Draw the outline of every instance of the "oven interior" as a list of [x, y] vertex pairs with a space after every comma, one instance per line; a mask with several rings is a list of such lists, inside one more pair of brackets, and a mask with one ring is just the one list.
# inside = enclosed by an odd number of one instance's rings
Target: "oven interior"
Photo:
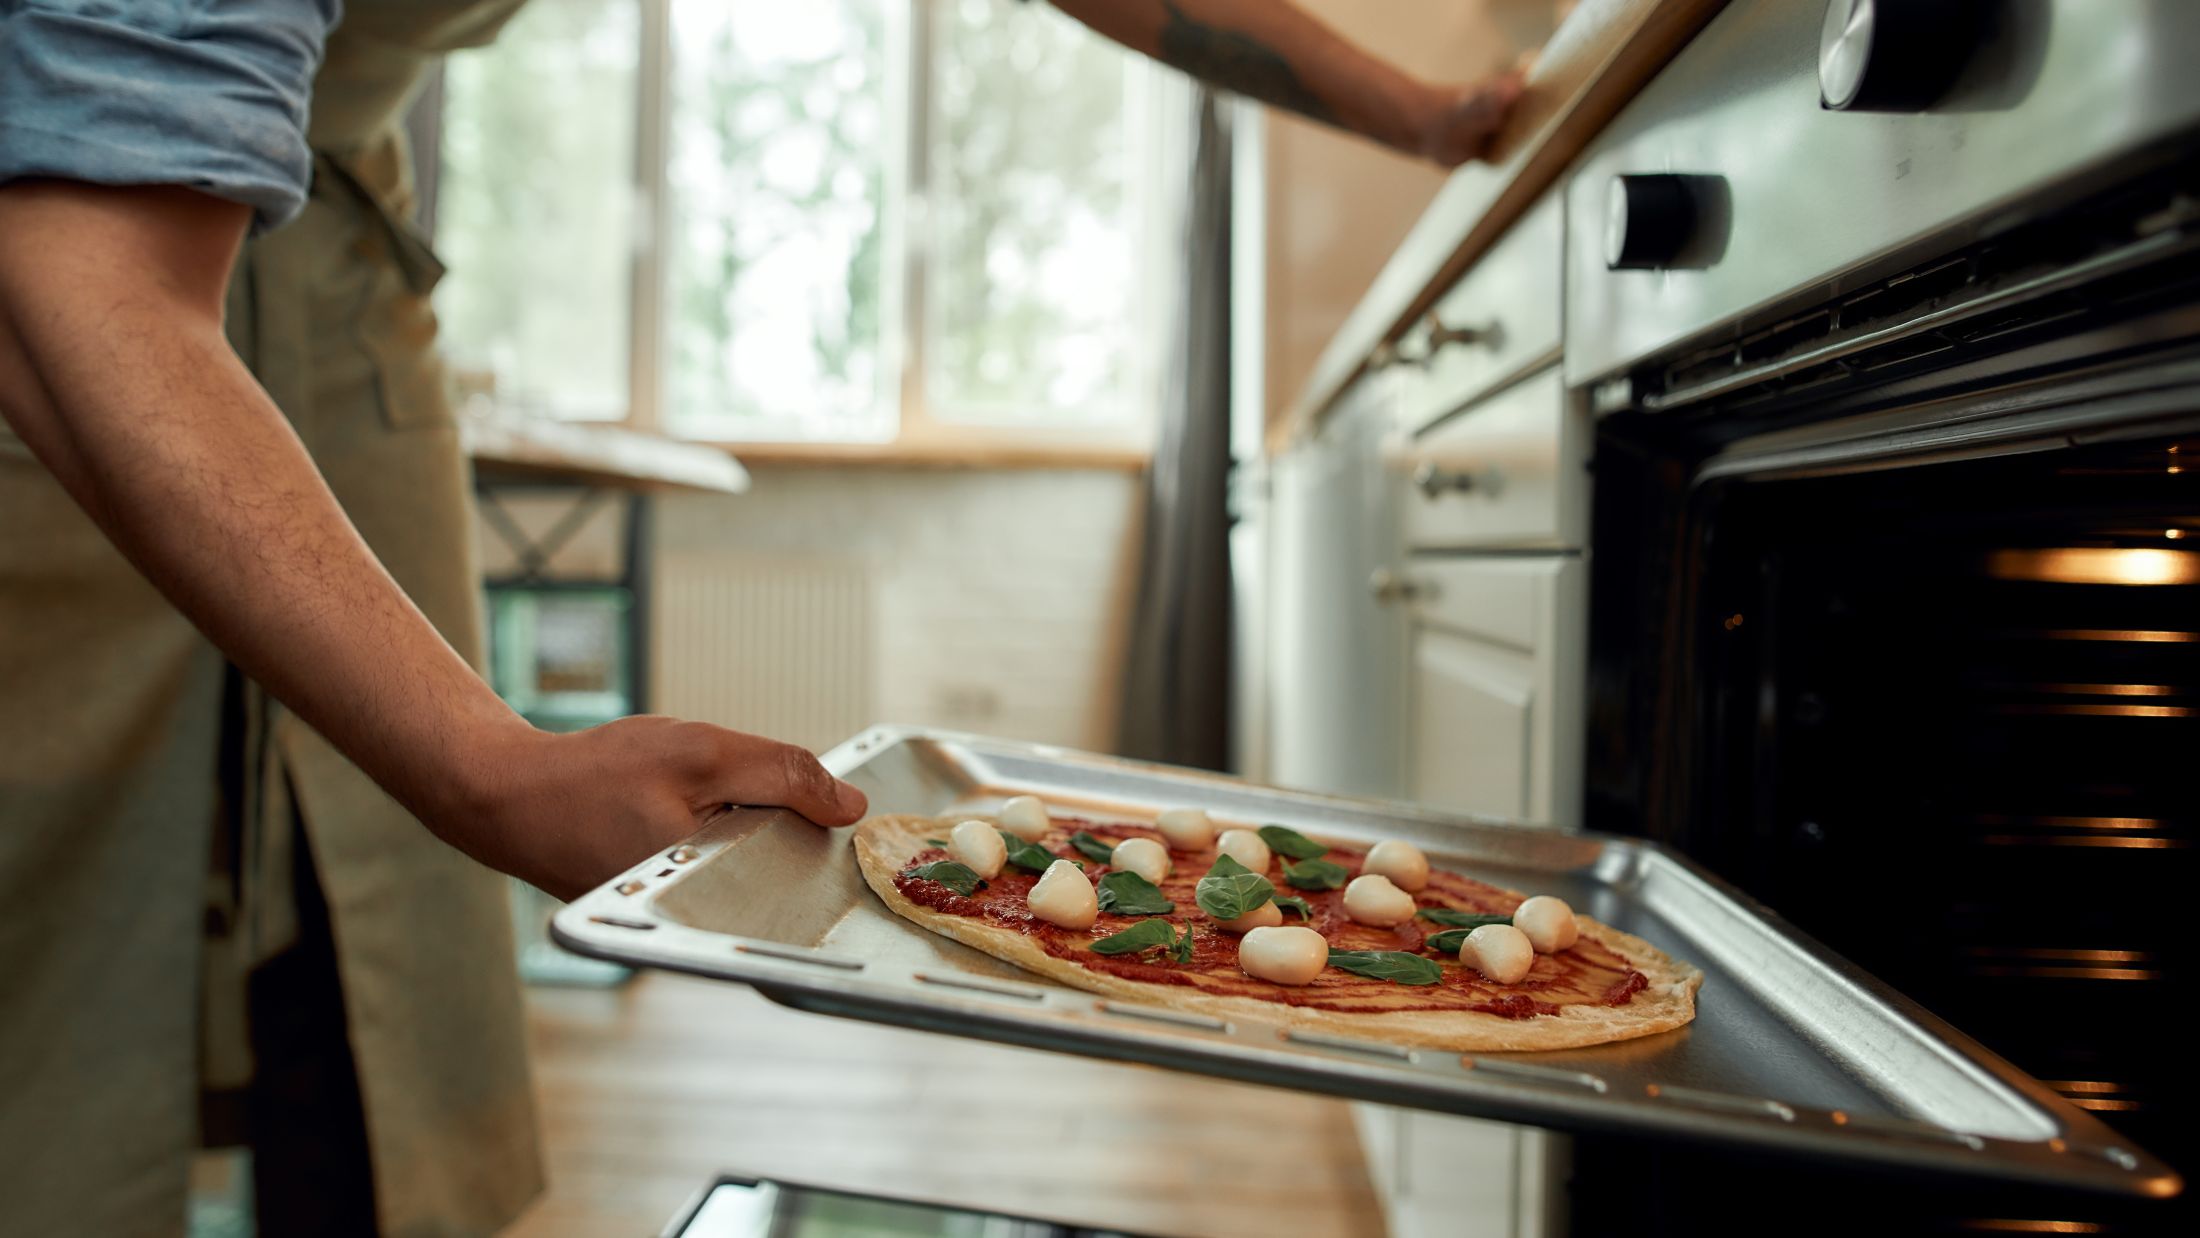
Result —
[[2178, 923], [2200, 875], [2194, 777], [2200, 773], [2200, 476], [2182, 472], [2198, 440], [2126, 444], [1894, 472], [1733, 487], [1711, 535], [1697, 643], [1700, 797], [1677, 842], [1802, 927], [1970, 1034], [2165, 1157], [2196, 1110], [2177, 1048], [2195, 933]]
[[[1649, 802], [1602, 797], [1603, 810], [1630, 809], [1618, 824], [1658, 834], [1808, 932], [2189, 1174], [2200, 1165], [2189, 1020], [2200, 886], [2200, 466], [2200, 438], [2172, 435], [1959, 462], [1730, 483], [1696, 496], [1693, 545], [1665, 654], [1676, 674], [1658, 688], [1667, 735], [1619, 743], [1675, 770]], [[2156, 1205], [2104, 1210], [2091, 1201], [1923, 1191], [1904, 1197], [1913, 1214], [1966, 1222], [2010, 1210], [2150, 1232], [2169, 1215]], [[1779, 1169], [1755, 1178], [1750, 1195], [1826, 1188], [1806, 1171]]]
[[[1951, 329], [1969, 343], [1931, 351], [1914, 340], [1875, 375], [1868, 358], [1815, 378], [1798, 368], [1710, 407], [1608, 416], [1599, 431], [1592, 595], [1588, 826], [1667, 841], [2187, 1174], [2200, 1173], [2200, 1103], [2186, 1007], [2200, 902], [2200, 361], [2191, 258], [2166, 255], [2069, 289], [2025, 316]], [[2192, 1197], [2121, 1204], [2012, 1188], [1952, 1188], [1634, 1141], [1579, 1139], [1571, 1197], [1575, 1233], [1846, 1232], [1892, 1225], [1905, 1231], [2153, 1233], [2200, 1225]], [[2104, 237], [2100, 201], [2038, 228], [2040, 262], [2129, 239], [2128, 223], [2189, 186], [2189, 169], [2103, 198], [2120, 204]], [[1637, 392], [1701, 381], [1703, 366], [1753, 364], [1738, 340], [1636, 376]]]

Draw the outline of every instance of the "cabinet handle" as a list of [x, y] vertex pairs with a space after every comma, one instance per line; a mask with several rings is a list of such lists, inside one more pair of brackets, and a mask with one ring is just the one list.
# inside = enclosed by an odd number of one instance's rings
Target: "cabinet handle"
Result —
[[1416, 469], [1412, 477], [1412, 483], [1429, 501], [1437, 500], [1447, 493], [1463, 493], [1486, 487], [1484, 482], [1474, 473], [1447, 470], [1432, 462], [1423, 462]]
[[1444, 348], [1455, 345], [1490, 344], [1500, 337], [1500, 331], [1495, 323], [1485, 328], [1447, 326], [1436, 313], [1430, 312], [1425, 319], [1429, 332], [1428, 358], [1432, 358]]
[[1369, 592], [1377, 603], [1385, 605], [1433, 596], [1434, 590], [1431, 584], [1416, 581], [1402, 573], [1388, 569], [1378, 569], [1371, 574], [1369, 581]]
[[1400, 365], [1424, 367], [1432, 363], [1436, 356], [1449, 346], [1478, 344], [1494, 346], [1502, 335], [1500, 327], [1494, 322], [1488, 327], [1449, 327], [1432, 311], [1422, 320], [1427, 328], [1426, 342], [1419, 353], [1405, 351], [1402, 341], [1388, 341], [1378, 345], [1371, 358], [1371, 365], [1378, 368]]

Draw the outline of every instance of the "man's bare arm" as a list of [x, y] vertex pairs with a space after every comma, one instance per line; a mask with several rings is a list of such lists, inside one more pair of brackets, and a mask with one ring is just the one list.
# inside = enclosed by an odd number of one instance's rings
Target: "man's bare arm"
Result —
[[1427, 85], [1370, 55], [1286, 0], [1051, 0], [1056, 7], [1108, 37], [1214, 85], [1452, 166], [1480, 156], [1521, 90], [1520, 76], [1508, 73], [1468, 87]]
[[563, 737], [535, 731], [497, 698], [401, 592], [345, 517], [288, 424], [229, 348], [220, 327], [223, 291], [248, 219], [247, 209], [181, 189], [100, 187], [47, 181], [0, 186], [0, 412], [107, 535], [214, 643], [454, 846], [556, 893], [569, 896], [693, 829], [699, 815], [720, 802], [786, 804], [827, 825], [855, 820], [864, 802], [799, 749], [701, 724], [639, 718]]

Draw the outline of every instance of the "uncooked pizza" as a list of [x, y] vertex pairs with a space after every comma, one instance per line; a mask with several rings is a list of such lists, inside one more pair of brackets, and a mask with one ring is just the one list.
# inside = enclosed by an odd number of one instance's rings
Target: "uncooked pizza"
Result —
[[1161, 812], [1150, 825], [1056, 817], [1038, 799], [1022, 795], [991, 817], [880, 816], [858, 825], [854, 843], [866, 881], [895, 912], [917, 924], [1056, 981], [1116, 998], [1455, 1051], [1547, 1050], [1592, 1045], [1664, 1032], [1690, 1022], [1702, 973], [1641, 939], [1577, 913], [1556, 896], [1524, 894], [1436, 868], [1409, 841], [1389, 840], [1368, 847], [1276, 826], [1230, 827], [1193, 808]]

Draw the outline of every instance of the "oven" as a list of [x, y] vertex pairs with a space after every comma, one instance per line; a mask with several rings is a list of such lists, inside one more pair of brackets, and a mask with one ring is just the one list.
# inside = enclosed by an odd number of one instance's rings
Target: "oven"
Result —
[[[1612, 125], [1568, 183], [1567, 375], [1596, 411], [1585, 825], [1674, 846], [2189, 1175], [2200, 1166], [2200, 1098], [2182, 990], [2194, 977], [2200, 834], [2200, 135], [2200, 5], [2101, 0], [1977, 3], [1735, 0]], [[1960, 1189], [1647, 1143], [1580, 1139], [1575, 1152], [1575, 1232], [2191, 1232], [2200, 1216], [2189, 1200], [2114, 1203], [2045, 1191]]]

